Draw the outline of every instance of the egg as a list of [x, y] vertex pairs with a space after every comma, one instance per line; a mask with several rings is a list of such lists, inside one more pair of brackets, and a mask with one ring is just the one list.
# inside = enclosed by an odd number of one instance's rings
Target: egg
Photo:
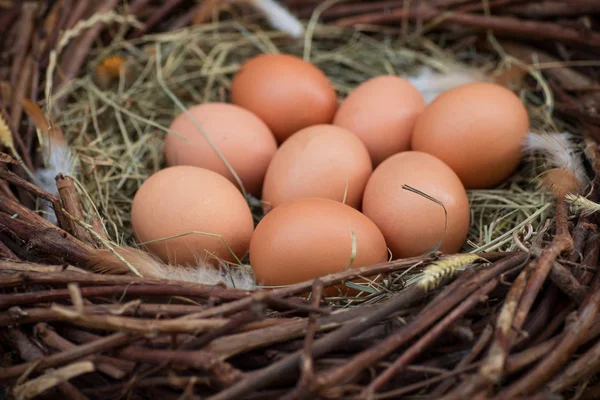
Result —
[[519, 164], [523, 143], [529, 128], [529, 121], [526, 108], [519, 98], [512, 91], [493, 83], [474, 83], [459, 86], [443, 93], [428, 105], [417, 121], [413, 133], [411, 145], [413, 150], [429, 153], [442, 160], [455, 171], [467, 189], [482, 189], [495, 187], [512, 174]]
[[343, 202], [355, 208], [360, 207], [363, 191], [372, 170], [371, 161], [366, 147], [354, 134], [340, 127], [324, 124], [309, 127], [299, 131], [282, 144], [275, 154], [266, 172], [262, 195], [262, 199], [268, 208], [276, 207], [285, 202], [304, 197], [320, 197]]
[[[182, 265], [192, 265], [202, 259], [214, 264], [218, 263], [215, 258], [232, 262], [237, 258], [241, 258], [247, 253], [254, 225], [250, 210], [240, 191], [226, 178], [210, 170], [191, 166], [175, 166], [166, 168], [150, 176], [141, 186], [134, 196], [131, 212], [131, 221], [135, 237], [148, 250], [166, 262]], [[233, 254], [228, 250], [227, 245], [232, 249]]]
[[[353, 268], [371, 265], [386, 261], [388, 254], [385, 239], [375, 224], [364, 215], [349, 206], [332, 200], [319, 198], [303, 198], [285, 203], [268, 213], [257, 226], [250, 243], [250, 262], [258, 283], [268, 286], [288, 285], [343, 271], [349, 267]], [[353, 259], [353, 242], [355, 249], [355, 255]]]
[[253, 58], [243, 64], [240, 70], [235, 75], [231, 84], [231, 99], [232, 103], [239, 105], [254, 113], [266, 123], [280, 143], [284, 141], [295, 132], [312, 125], [330, 123], [334, 116], [337, 106], [337, 96], [335, 91], [325, 74], [313, 65], [295, 56], [284, 54], [264, 54]]
[[412, 132], [417, 119], [426, 107], [422, 94], [409, 81], [396, 76], [387, 75], [373, 78], [366, 81], [353, 90], [340, 106], [335, 116], [333, 123], [355, 133], [363, 142], [369, 151], [374, 166], [378, 165], [385, 159], [394, 154], [402, 151], [409, 150]]
[[[394, 259], [418, 256], [431, 249], [443, 238], [440, 250], [447, 253], [454, 253], [460, 250], [467, 236], [470, 220], [469, 203], [465, 189], [457, 175], [445, 163], [433, 156], [422, 152], [406, 151], [395, 155], [387, 159], [375, 169], [366, 186], [363, 201], [363, 213], [379, 227], [385, 238]], [[407, 185], [441, 202], [448, 211], [447, 230], [444, 238], [445, 215], [442, 207], [421, 195], [405, 189], [402, 185]]]
[[[188, 111], [199, 124], [212, 143], [222, 154], [241, 180], [245, 190], [256, 196], [260, 195], [263, 180], [268, 166], [277, 148], [277, 144], [275, 139], [267, 125], [255, 115], [243, 108], [235, 105], [223, 103], [206, 103], [191, 107]], [[238, 185], [232, 173], [192, 119], [187, 113], [181, 113], [171, 122], [170, 129], [178, 133], [180, 137], [170, 133], [165, 140], [164, 149], [166, 161], [168, 166], [183, 165], [190, 165], [204, 168], [217, 172]]]

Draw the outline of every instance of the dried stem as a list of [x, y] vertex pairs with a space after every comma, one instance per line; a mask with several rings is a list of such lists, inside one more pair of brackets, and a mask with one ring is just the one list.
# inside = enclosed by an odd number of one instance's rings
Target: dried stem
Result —
[[392, 377], [401, 371], [421, 353], [446, 330], [460, 319], [466, 313], [478, 303], [486, 300], [489, 293], [498, 285], [498, 279], [493, 279], [472, 294], [455, 308], [445, 317], [402, 354], [397, 360], [381, 374], [363, 391], [362, 396], [369, 397], [380, 390]]

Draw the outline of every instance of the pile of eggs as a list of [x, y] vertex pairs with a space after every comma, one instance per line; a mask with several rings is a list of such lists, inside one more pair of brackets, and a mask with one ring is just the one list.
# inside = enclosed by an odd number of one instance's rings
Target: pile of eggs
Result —
[[[148, 178], [135, 195], [131, 215], [135, 237], [148, 250], [168, 263], [190, 267], [202, 260], [216, 265], [220, 261], [237, 262], [249, 252], [250, 263], [258, 283], [267, 286], [286, 285], [345, 270], [395, 259], [421, 255], [441, 243], [440, 250], [449, 254], [461, 250], [471, 222], [467, 189], [493, 188], [513, 173], [520, 162], [522, 143], [529, 128], [528, 114], [521, 100], [510, 90], [492, 83], [471, 83], [448, 90], [426, 105], [421, 94], [408, 80], [395, 76], [377, 76], [359, 85], [339, 105], [335, 90], [322, 70], [292, 55], [264, 54], [248, 60], [231, 80], [231, 103], [205, 103], [193, 106], [173, 120], [163, 146], [167, 167]], [[265, 215], [256, 227], [244, 192], [261, 198]]]

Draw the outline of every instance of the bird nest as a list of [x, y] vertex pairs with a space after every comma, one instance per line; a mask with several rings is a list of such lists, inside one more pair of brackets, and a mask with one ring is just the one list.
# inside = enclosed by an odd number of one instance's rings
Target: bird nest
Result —
[[[266, 29], [258, 20], [238, 16], [188, 27], [143, 35], [130, 34], [142, 26], [131, 14], [111, 12], [95, 13], [56, 36], [40, 86], [46, 96], [38, 103], [22, 101], [28, 124], [17, 130], [9, 122], [0, 128], [8, 154], [2, 154], [0, 204], [0, 328], [0, 348], [5, 354], [0, 376], [7, 398], [181, 398], [401, 398], [415, 396], [430, 398], [516, 398], [522, 395], [579, 394], [593, 398], [600, 346], [600, 276], [596, 275], [600, 238], [595, 222], [600, 151], [594, 137], [596, 116], [581, 116], [578, 100], [586, 104], [596, 96], [574, 86], [594, 81], [548, 54], [517, 43], [457, 30], [461, 15], [484, 17], [466, 12], [451, 15], [452, 28], [442, 28], [443, 19], [431, 8], [391, 13], [404, 21], [400, 29], [357, 25], [387, 22], [365, 2], [363, 14], [350, 8], [316, 8], [300, 39]], [[218, 283], [151, 279], [141, 276], [123, 250], [135, 247], [129, 216], [133, 196], [146, 178], [164, 166], [162, 146], [170, 121], [187, 106], [207, 101], [228, 101], [231, 77], [246, 59], [266, 51], [300, 55], [326, 73], [341, 99], [365, 79], [384, 74], [402, 75], [434, 91], [468, 80], [494, 80], [514, 89], [526, 105], [532, 122], [528, 149], [517, 172], [496, 189], [469, 191], [472, 225], [460, 254], [434, 253], [346, 271], [286, 287], [243, 290]], [[70, 79], [66, 60], [77, 52], [72, 45], [100, 26], [110, 27], [102, 43], [86, 48], [80, 73]], [[132, 269], [129, 275], [96, 274], [88, 268], [97, 251], [111, 251]], [[59, 161], [48, 160], [48, 137], [64, 137], [70, 148]], [[346, 283], [361, 293], [346, 297], [326, 297], [323, 288]], [[579, 190], [561, 190], [562, 173], [586, 177]], [[417, 14], [428, 20], [428, 24], [408, 33], [406, 23]], [[259, 199], [248, 197], [256, 221], [263, 217]], [[349, 281], [358, 277], [370, 278], [368, 284], [358, 285]], [[338, 15], [344, 18], [326, 25], [318, 21]], [[250, 268], [245, 264], [226, 266], [232, 270]], [[54, 180], [57, 168], [67, 169]]]

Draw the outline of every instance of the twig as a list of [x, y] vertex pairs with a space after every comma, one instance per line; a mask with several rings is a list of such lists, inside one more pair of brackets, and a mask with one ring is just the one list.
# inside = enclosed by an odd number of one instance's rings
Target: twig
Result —
[[[35, 326], [34, 330], [37, 337], [48, 347], [60, 351], [67, 351], [76, 347], [75, 344], [60, 336], [45, 323], [40, 323]], [[101, 358], [92, 356], [88, 358], [82, 358], [82, 360], [91, 360], [95, 358], [96, 362], [95, 364], [98, 370], [111, 377], [114, 379], [121, 379], [126, 376], [127, 372], [131, 372], [133, 368], [133, 364], [125, 365], [126, 371], [114, 365], [119, 363], [121, 367], [127, 363], [121, 360], [105, 357]]]
[[47, 257], [53, 257], [60, 260], [80, 265], [87, 260], [90, 249], [82, 243], [70, 237], [67, 233], [56, 227], [50, 228], [37, 227], [34, 225], [15, 219], [8, 215], [0, 212], [0, 227], [26, 243], [29, 249], [34, 249]]
[[145, 24], [143, 28], [136, 31], [132, 36], [135, 38], [139, 37], [150, 30], [152, 28], [159, 22], [174, 8], [184, 0], [168, 0], [163, 2], [162, 6], [157, 10], [153, 14]]
[[[25, 400], [34, 398], [45, 391], [63, 383], [68, 383], [68, 380], [83, 374], [92, 372], [95, 370], [93, 362], [87, 361], [83, 361], [81, 362], [74, 363], [59, 369], [50, 371], [43, 375], [30, 381], [19, 385], [14, 388], [15, 396], [17, 400]], [[86, 397], [79, 393], [77, 396], [78, 400]], [[74, 389], [77, 390], [73, 387], [69, 387], [70, 392]]]
[[[318, 327], [317, 314], [313, 312], [309, 316], [307, 324], [300, 370], [301, 370], [301, 376], [297, 386], [298, 396], [299, 399], [310, 398], [312, 389], [316, 382], [315, 383], [314, 361], [312, 357], [312, 349], [314, 341], [314, 337]], [[312, 306], [316, 309], [319, 305], [323, 292], [323, 286], [319, 279], [315, 279], [312, 292]]]
[[[561, 340], [551, 353], [543, 360], [530, 372], [504, 390], [498, 395], [498, 399], [510, 398], [519, 394], [528, 394], [546, 383], [559, 369], [563, 367], [579, 346], [583, 344], [586, 335], [593, 325], [600, 310], [600, 274], [597, 274], [585, 300], [582, 304], [577, 315], [566, 328]], [[596, 256], [594, 264], [597, 264], [598, 260]]]
[[[58, 191], [65, 209], [68, 213], [77, 219], [83, 221], [85, 218], [79, 197], [76, 191], [73, 179], [70, 177], [60, 174], [56, 179]], [[92, 236], [81, 226], [72, 220], [68, 219], [71, 234], [78, 239], [89, 244], [98, 245], [99, 243], [93, 240]], [[104, 236], [104, 232], [96, 232], [103, 236]]]
[[495, 35], [514, 37], [526, 37], [530, 39], [547, 40], [555, 40], [594, 48], [600, 39], [600, 33], [590, 32], [584, 34], [575, 29], [566, 27], [551, 23], [519, 19], [511, 17], [497, 16], [489, 16], [456, 12], [444, 12], [421, 3], [420, 7], [410, 10], [400, 9], [384, 14], [380, 13], [366, 14], [356, 17], [343, 18], [335, 22], [337, 26], [346, 27], [364, 24], [376, 24], [395, 23], [406, 17], [419, 20], [428, 20], [433, 18], [440, 17], [439, 24], [457, 24], [468, 27], [494, 31]]
[[[85, 60], [94, 41], [103, 27], [101, 24], [98, 24], [91, 28], [75, 41], [70, 44], [63, 54], [62, 61], [59, 69], [62, 73], [54, 78], [58, 83], [54, 85], [56, 91], [66, 82], [73, 78], [80, 70]], [[107, 0], [102, 2], [97, 6], [96, 13], [104, 13], [109, 11], [116, 7], [118, 0]]]
[[424, 335], [414, 344], [409, 348], [389, 367], [382, 373], [363, 391], [362, 395], [366, 397], [370, 397], [381, 388], [396, 374], [404, 368], [430, 345], [434, 340], [478, 303], [487, 299], [487, 295], [498, 285], [498, 279], [493, 279], [473, 293]]
[[342, 366], [326, 372], [319, 380], [321, 390], [343, 382], [347, 382], [356, 377], [359, 372], [392, 352], [422, 332], [438, 319], [443, 316], [481, 286], [500, 274], [521, 264], [528, 259], [528, 255], [524, 254], [517, 255], [508, 257], [485, 268], [473, 274], [460, 288], [448, 293], [441, 292], [430, 304], [438, 302], [435, 306], [431, 306], [422, 311], [413, 322], [384, 340], [375, 346], [356, 355]]
[[[380, 307], [368, 315], [350, 323], [314, 342], [312, 355], [314, 359], [325, 354], [338, 346], [344, 341], [350, 337], [381, 321], [398, 310], [409, 305], [424, 296], [423, 288], [416, 285], [409, 287], [390, 299]], [[300, 361], [304, 350], [300, 350], [272, 364], [268, 367], [251, 374], [246, 378], [216, 395], [211, 397], [211, 400], [233, 399], [268, 385], [280, 376], [289, 376], [297, 372]], [[527, 254], [517, 254], [499, 261], [477, 274], [480, 280], [484, 281], [499, 273], [511, 268], [527, 259]], [[360, 368], [365, 367], [360, 364]]]
[[579, 282], [572, 273], [558, 262], [553, 262], [550, 273], [550, 277], [555, 285], [559, 288], [573, 300], [578, 304], [582, 301], [586, 291], [584, 287]]
[[[470, 352], [459, 362], [453, 372], [463, 369], [473, 362], [476, 357], [482, 352], [489, 342], [493, 335], [494, 331], [491, 325], [487, 325], [483, 331], [480, 335], [477, 341]], [[431, 397], [437, 398], [444, 394], [454, 383], [454, 379], [447, 379], [439, 385], [436, 389], [431, 392]]]
[[204, 351], [183, 351], [157, 350], [134, 346], [131, 346], [120, 351], [119, 355], [128, 360], [142, 362], [148, 362], [157, 364], [168, 363], [176, 365], [195, 368], [210, 372], [217, 378], [219, 383], [224, 387], [232, 384], [237, 381], [243, 376], [242, 372], [236, 369], [229, 364], [220, 360], [211, 353]]
[[[64, 216], [60, 215], [60, 210], [62, 207], [60, 200], [55, 196], [43, 190], [8, 170], [6, 167], [0, 167], [0, 179], [5, 180], [18, 187], [35, 196], [43, 199], [49, 201], [57, 214], [57, 218], [59, 222], [64, 222]], [[41, 224], [49, 224], [49, 222], [38, 216]]]
[[195, 349], [200, 349], [206, 346], [214, 340], [220, 337], [224, 336], [233, 332], [240, 331], [242, 327], [252, 322], [264, 320], [265, 314], [264, 306], [260, 304], [255, 304], [250, 310], [230, 320], [225, 324], [209, 331], [199, 338], [183, 344], [182, 349], [188, 350]]
[[[158, 281], [144, 284], [143, 281], [138, 284], [131, 285], [127, 284], [81, 288], [82, 295], [87, 298], [108, 296], [111, 295], [122, 295], [139, 296], [143, 295], [164, 296], [176, 296], [199, 297], [206, 298], [211, 297], [224, 299], [231, 298], [241, 298], [247, 293], [241, 290], [237, 292], [225, 290], [221, 288], [213, 288], [207, 285], [203, 287], [198, 284], [198, 288], [182, 286], [178, 281], [162, 284]], [[6, 294], [0, 295], [0, 309], [7, 308], [16, 305], [24, 305], [40, 303], [46, 303], [66, 299], [68, 299], [70, 295], [67, 289], [53, 290], [24, 293]], [[37, 281], [44, 281], [42, 278]], [[13, 281], [11, 284], [18, 283]]]
[[[217, 339], [208, 345], [207, 349], [223, 358], [228, 358], [240, 353], [274, 344], [292, 340], [304, 336], [307, 326], [305, 320], [298, 320], [284, 323], [260, 330], [231, 335]], [[329, 316], [319, 317], [316, 326], [319, 331], [329, 331], [351, 321], [371, 313], [380, 306], [354, 308], [340, 311]]]
[[563, 196], [557, 200], [555, 221], [556, 225], [556, 234], [550, 246], [543, 250], [535, 268], [528, 281], [526, 289], [515, 313], [513, 324], [513, 337], [508, 340], [514, 342], [514, 335], [519, 332], [539, 292], [549, 273], [553, 263], [560, 254], [573, 248], [573, 241], [568, 230], [567, 215], [567, 205]]
[[508, 13], [524, 17], [536, 19], [558, 17], [576, 16], [590, 14], [596, 14], [600, 13], [600, 4], [594, 0], [571, 0], [567, 2], [552, 0], [548, 1], [537, 1], [522, 5], [516, 5], [509, 7], [505, 10]]
[[89, 355], [120, 347], [138, 338], [124, 333], [115, 333], [91, 343], [79, 346], [67, 351], [48, 356], [34, 362], [30, 362], [21, 364], [3, 369], [0, 369], [0, 381], [17, 377], [26, 372], [42, 371], [48, 368], [57, 367]]

